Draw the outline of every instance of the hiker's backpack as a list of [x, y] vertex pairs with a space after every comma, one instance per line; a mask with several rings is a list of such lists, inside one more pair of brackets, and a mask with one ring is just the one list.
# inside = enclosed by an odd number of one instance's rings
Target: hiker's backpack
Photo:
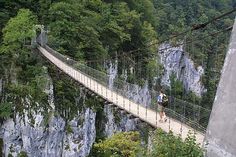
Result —
[[165, 94], [163, 97], [162, 103], [163, 101], [163, 105], [165, 108], [168, 104], [168, 98]]

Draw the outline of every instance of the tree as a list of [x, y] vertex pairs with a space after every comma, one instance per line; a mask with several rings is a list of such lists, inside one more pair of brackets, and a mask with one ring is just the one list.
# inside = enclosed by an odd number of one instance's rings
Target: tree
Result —
[[135, 157], [138, 153], [140, 150], [140, 136], [138, 132], [124, 132], [122, 133], [118, 133], [112, 136], [112, 137], [98, 143], [94, 144], [94, 148], [96, 151], [96, 155], [99, 157]]
[[188, 134], [187, 138], [183, 141], [180, 136], [176, 137], [177, 136], [174, 136], [172, 132], [166, 133], [160, 129], [158, 129], [154, 138], [153, 141], [152, 151], [146, 156], [151, 157], [174, 157], [172, 156], [179, 157], [185, 157], [183, 156], [190, 157], [203, 157], [203, 151], [200, 147], [196, 142], [196, 140], [194, 134], [190, 133]]
[[0, 3], [0, 35], [0, 42], [1, 44], [2, 36], [2, 30], [5, 26], [5, 25], [11, 17], [17, 16], [16, 15], [19, 10], [19, 9], [26, 8], [27, 8], [33, 11], [33, 12], [37, 12], [37, 11], [39, 8], [38, 0], [29, 0], [21, 1], [23, 0], [17, 1], [1, 0]]
[[3, 53], [7, 53], [17, 57], [21, 53], [24, 48], [23, 47], [25, 43], [26, 40], [30, 40], [34, 35], [34, 25], [37, 24], [37, 19], [36, 17], [30, 10], [26, 9], [20, 9], [18, 12], [16, 17], [10, 19], [3, 30], [3, 45], [0, 52]]
[[190, 132], [184, 141], [180, 136], [176, 136], [171, 132], [167, 133], [161, 130], [162, 129], [157, 129], [152, 139], [152, 145], [151, 149], [147, 148], [144, 146], [141, 147], [140, 137], [138, 132], [130, 132], [118, 133], [109, 138], [105, 139], [105, 140], [98, 143], [94, 144], [93, 154], [96, 154], [97, 157], [133, 157], [137, 156], [158, 157], [185, 157], [183, 156], [190, 157], [203, 157], [203, 151], [200, 147], [196, 142], [196, 136]]
[[1, 104], [2, 103], [0, 111], [1, 118], [8, 119], [12, 113], [10, 108], [13, 108], [17, 111], [23, 111], [26, 101], [30, 101], [32, 106], [36, 106], [37, 103], [42, 102], [42, 104], [47, 104], [47, 99], [46, 94], [44, 90], [46, 86], [45, 69], [39, 64], [37, 64], [35, 54], [31, 53], [30, 49], [25, 46], [26, 40], [31, 41], [31, 38], [35, 35], [34, 28], [35, 24], [37, 24], [37, 17], [28, 9], [20, 9], [15, 17], [11, 18], [7, 23], [3, 31], [3, 44], [1, 45], [0, 56], [2, 61], [4, 58], [4, 61], [0, 66], [5, 69], [3, 75], [4, 84], [3, 89], [4, 92]]
[[13, 111], [12, 108], [12, 104], [8, 103], [4, 103], [0, 104], [0, 120], [1, 122], [7, 119], [11, 116]]
[[51, 21], [49, 26], [50, 30], [50, 42], [58, 50], [62, 53], [69, 55], [79, 60], [100, 60], [103, 62], [101, 59], [108, 58], [109, 55], [113, 57], [123, 49], [123, 43], [127, 41], [131, 41], [131, 36], [130, 32], [135, 26], [135, 22], [141, 16], [135, 11], [130, 11], [130, 10], [126, 2], [121, 2], [112, 4], [108, 4], [100, 0], [96, 1], [77, 1], [72, 0], [65, 2], [61, 2], [53, 4], [50, 9], [50, 21]]
[[172, 74], [170, 77], [170, 79], [171, 91], [170, 91], [173, 96], [179, 98], [183, 98], [184, 89], [183, 84], [181, 81], [177, 80], [176, 76], [174, 75], [176, 74]]

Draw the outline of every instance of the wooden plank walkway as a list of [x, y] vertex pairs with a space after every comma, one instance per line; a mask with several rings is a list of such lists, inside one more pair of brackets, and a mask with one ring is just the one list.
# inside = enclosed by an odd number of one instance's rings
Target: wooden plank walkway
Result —
[[96, 81], [96, 78], [92, 78], [85, 74], [71, 67], [67, 64], [55, 57], [47, 51], [47, 50], [40, 46], [38, 46], [38, 50], [52, 63], [64, 72], [75, 80], [79, 82], [84, 86], [92, 91], [109, 102], [137, 117], [154, 127], [163, 129], [164, 131], [169, 132], [169, 130], [172, 130], [175, 135], [180, 135], [184, 139], [186, 138], [189, 131], [195, 132], [196, 136], [196, 139], [198, 143], [202, 144], [204, 139], [204, 134], [203, 134], [184, 124], [174, 119], [168, 117], [168, 118], [167, 122], [163, 123], [159, 123], [159, 113], [153, 110], [144, 107], [144, 106], [137, 104], [126, 98], [118, 94], [107, 87], [101, 84]]

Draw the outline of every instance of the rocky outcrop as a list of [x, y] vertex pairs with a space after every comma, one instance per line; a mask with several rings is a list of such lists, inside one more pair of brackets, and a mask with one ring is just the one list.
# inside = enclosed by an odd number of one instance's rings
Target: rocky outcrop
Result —
[[[1, 128], [1, 137], [4, 143], [3, 150], [5, 156], [11, 155], [16, 156], [21, 152], [26, 152], [28, 156], [37, 157], [50, 157], [65, 156], [76, 157], [80, 156], [83, 157], [88, 156], [93, 143], [94, 143], [96, 135], [95, 122], [96, 113], [90, 108], [86, 108], [82, 111], [78, 111], [78, 114], [74, 118], [66, 124], [66, 121], [62, 118], [54, 113], [55, 105], [54, 107], [54, 102], [53, 85], [49, 76], [48, 79], [48, 83], [47, 87], [45, 91], [48, 95], [49, 109], [46, 111], [39, 107], [37, 111], [31, 110], [24, 110], [22, 115], [17, 114], [14, 120], [12, 119], [5, 121]], [[30, 106], [30, 102], [25, 101], [29, 103], [24, 105]], [[45, 116], [45, 112], [49, 112]]]
[[[78, 113], [80, 116], [76, 117], [71, 121], [69, 123], [70, 132], [67, 131], [67, 135], [65, 137], [64, 135], [63, 146], [64, 146], [62, 150], [63, 150], [62, 156], [78, 157], [79, 156], [84, 157], [89, 155], [92, 145], [94, 142], [96, 137], [96, 133], [95, 122], [96, 113], [91, 110], [92, 109], [87, 108], [84, 113]], [[84, 123], [80, 123], [82, 117], [81, 116], [82, 115], [84, 119]]]
[[[150, 106], [151, 104], [151, 97], [150, 92], [148, 87], [148, 83], [146, 82], [142, 88], [141, 86], [134, 84], [130, 84], [124, 81], [123, 81], [121, 86], [117, 87], [120, 89], [117, 91], [121, 92], [119, 94], [123, 95], [133, 101], [137, 103], [141, 104], [145, 106]], [[110, 63], [108, 67], [105, 68], [107, 68], [107, 72], [109, 77], [109, 87], [110, 89], [114, 89], [118, 88], [114, 85], [115, 78], [116, 80], [118, 75], [117, 63]], [[124, 78], [127, 78], [127, 76], [124, 76]], [[124, 74], [122, 75], [126, 75], [128, 74]]]
[[113, 107], [108, 105], [105, 105], [104, 108], [104, 113], [107, 120], [107, 122], [105, 124], [105, 128], [104, 135], [108, 137], [112, 136], [113, 134], [117, 132], [128, 131], [137, 130], [137, 122], [133, 119], [129, 118], [127, 114], [123, 114], [122, 112], [117, 110]]
[[[48, 126], [44, 126], [44, 121], [45, 117], [40, 114], [35, 114], [33, 118], [35, 120], [34, 124], [31, 123], [26, 114], [22, 117], [18, 116], [16, 118], [16, 122], [10, 119], [3, 124], [2, 129], [2, 136], [4, 143], [4, 149], [3, 151], [6, 157], [9, 154], [16, 156], [22, 151], [27, 152], [28, 156], [46, 157], [69, 156], [73, 157], [82, 156], [87, 156], [89, 153], [96, 136], [95, 127], [95, 114], [92, 110], [88, 109], [84, 112], [85, 120], [82, 124], [79, 124], [78, 119], [82, 114], [73, 120], [69, 122], [68, 126], [65, 125], [65, 121], [60, 117], [52, 116]], [[65, 129], [70, 127], [71, 132]]]
[[204, 73], [204, 69], [200, 66], [195, 67], [194, 63], [183, 50], [183, 46], [177, 47], [173, 47], [169, 44], [162, 44], [159, 48], [159, 52], [161, 59], [161, 63], [163, 64], [164, 70], [164, 74], [161, 82], [163, 85], [170, 86], [170, 77], [173, 73], [175, 75], [177, 79], [183, 82], [183, 85], [186, 90], [194, 92], [197, 96], [201, 96], [204, 91], [204, 87], [201, 81], [201, 78]]

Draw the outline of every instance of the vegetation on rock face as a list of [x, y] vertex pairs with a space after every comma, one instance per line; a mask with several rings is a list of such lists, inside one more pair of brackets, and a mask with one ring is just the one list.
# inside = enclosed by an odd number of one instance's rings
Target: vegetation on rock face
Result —
[[[4, 143], [2, 138], [0, 138], [0, 150], [4, 150], [3, 149]], [[1, 151], [0, 151], [0, 155], [3, 156], [4, 156], [3, 152]]]
[[201, 103], [201, 97], [197, 96], [196, 95], [195, 93], [191, 91], [187, 91], [186, 93], [186, 89], [185, 91], [183, 84], [180, 80], [179, 81], [173, 73], [170, 77], [170, 89], [167, 89], [167, 93], [172, 96], [178, 99], [186, 100], [187, 102], [191, 102], [198, 105], [199, 104]]
[[1, 122], [9, 118], [13, 113], [13, 111], [12, 104], [6, 102], [1, 104], [0, 105], [0, 120]]
[[[3, 83], [3, 93], [1, 93], [1, 102], [2, 100], [1, 109], [1, 118], [8, 118], [12, 113], [13, 108], [17, 111], [22, 111], [27, 108], [31, 108], [37, 106], [35, 102], [42, 102], [43, 104], [47, 104], [47, 98], [44, 92], [45, 86], [46, 88], [45, 69], [36, 61], [36, 57], [26, 45], [25, 46], [27, 39], [29, 42], [34, 35], [34, 26], [37, 22], [37, 18], [30, 10], [26, 9], [21, 9], [14, 18], [11, 18], [5, 26], [3, 30], [2, 43], [0, 49], [0, 57], [1, 63], [0, 68], [4, 69], [0, 75], [2, 79]], [[26, 103], [30, 102], [31, 104]]]
[[172, 132], [166, 133], [159, 129], [158, 129], [152, 139], [152, 144], [151, 148], [147, 148], [143, 149], [140, 142], [140, 137], [139, 133], [135, 132], [130, 132], [118, 133], [109, 138], [105, 139], [104, 141], [100, 141], [99, 143], [94, 144], [94, 149], [96, 156], [100, 157], [132, 157], [136, 156], [159, 157], [174, 157], [172, 156], [181, 157], [186, 156], [199, 157], [203, 157], [203, 151], [200, 147], [196, 142], [195, 137], [193, 134], [189, 133], [188, 136], [184, 141], [179, 137], [174, 136]]
[[[72, 80], [64, 74], [59, 71], [55, 66], [53, 66], [49, 68], [49, 73], [52, 79], [54, 89], [54, 93], [55, 109], [58, 114], [67, 121], [69, 121], [73, 119], [78, 113], [78, 111], [81, 111], [83, 102], [84, 100], [81, 95], [79, 88], [76, 86], [75, 85], [75, 81]], [[78, 99], [78, 101], [75, 100]]]
[[16, 156], [19, 157], [28, 157], [27, 153], [23, 151], [22, 151]]

